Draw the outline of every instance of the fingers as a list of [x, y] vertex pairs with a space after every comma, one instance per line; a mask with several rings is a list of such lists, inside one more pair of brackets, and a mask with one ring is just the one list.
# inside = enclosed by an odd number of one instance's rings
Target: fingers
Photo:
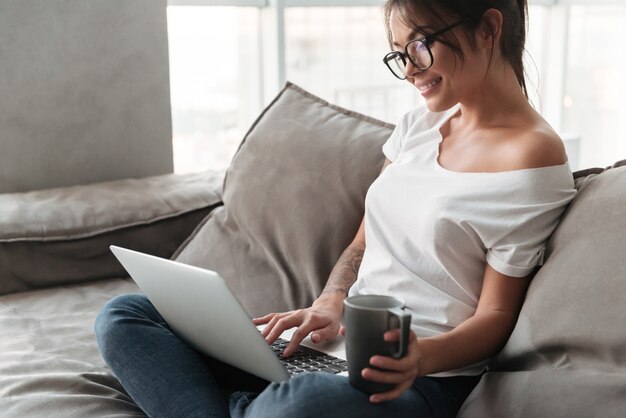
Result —
[[325, 328], [320, 328], [314, 331], [311, 335], [311, 339], [314, 343], [318, 343], [324, 341], [333, 339], [338, 333], [337, 327], [331, 324], [328, 326], [323, 327]]
[[370, 402], [377, 403], [392, 400], [399, 397], [410, 387], [417, 376], [417, 370], [411, 370], [395, 371], [393, 372], [368, 368], [362, 370], [363, 378], [374, 381], [384, 383], [395, 385], [393, 389], [387, 392], [374, 394], [370, 397]]
[[270, 321], [262, 334], [270, 345], [272, 343], [286, 330], [298, 326], [303, 322], [302, 313], [301, 311], [294, 311], [275, 315]]
[[293, 354], [298, 347], [302, 341], [310, 332], [303, 326], [299, 326], [293, 334], [291, 338], [290, 342], [284, 350], [283, 353], [283, 357], [287, 357]]
[[278, 319], [283, 317], [288, 313], [271, 313], [261, 317], [257, 318], [253, 318], [252, 321], [255, 326], [267, 325], [261, 329], [261, 335], [265, 338], [270, 332], [276, 323]]
[[271, 328], [269, 324], [276, 316], [284, 315], [285, 314], [277, 313], [270, 313], [262, 317], [252, 319], [253, 324], [257, 326], [261, 325], [268, 324], [268, 326], [267, 326], [263, 329], [262, 334], [265, 334], [269, 332]]
[[364, 368], [361, 373], [363, 378], [373, 381], [382, 383], [397, 384], [402, 383], [414, 374], [409, 371], [397, 371], [393, 372], [381, 370], [370, 368]]
[[370, 396], [369, 400], [373, 403], [379, 403], [388, 401], [393, 400], [398, 398], [412, 385], [412, 381], [408, 381], [398, 385], [392, 390], [387, 392], [374, 394]]
[[[286, 329], [292, 328], [300, 323], [293, 325], [293, 321], [286, 321], [295, 315], [299, 315], [301, 311], [289, 311], [291, 312], [274, 313], [269, 321], [266, 326], [261, 333], [270, 344], [274, 342]], [[273, 335], [271, 339], [267, 337], [271, 334]]]
[[253, 319], [253, 323], [257, 325], [267, 324], [261, 333], [267, 342], [271, 344], [286, 330], [292, 328], [297, 328], [291, 337], [291, 341], [284, 351], [282, 356], [289, 356], [295, 351], [297, 347], [307, 335], [312, 332], [311, 339], [316, 343], [336, 337], [339, 326], [339, 319], [334, 311], [325, 311], [309, 308], [305, 309], [281, 313], [272, 313], [259, 318]]
[[400, 337], [400, 330], [398, 329], [394, 329], [387, 331], [384, 335], [384, 339], [385, 341], [392, 342], [399, 341]]
[[283, 356], [287, 357], [293, 353], [304, 338], [308, 336], [311, 331], [316, 330], [315, 343], [327, 338], [329, 331], [323, 328], [319, 329], [322, 325], [317, 321], [311, 320], [311, 314], [304, 310], [299, 310], [281, 314], [276, 314], [270, 321], [262, 334], [269, 344], [273, 343], [285, 330], [296, 327], [297, 328], [292, 335], [290, 342], [283, 352]]
[[[391, 371], [400, 372], [409, 370], [417, 374], [418, 370], [417, 369], [420, 356], [416, 335], [410, 331], [407, 353], [404, 357], [397, 359], [390, 357], [378, 355], [372, 356], [369, 363], [376, 368]], [[387, 332], [385, 335], [385, 340], [392, 341], [399, 339], [399, 330], [393, 330]]]
[[316, 315], [309, 312], [305, 320], [296, 330], [293, 334], [289, 345], [285, 349], [283, 353], [285, 357], [290, 356], [296, 349], [305, 337], [311, 333], [311, 340], [315, 343], [334, 338], [337, 334], [337, 330], [338, 326], [331, 321], [317, 317]]
[[[400, 339], [400, 334], [401, 332], [399, 328], [396, 328], [385, 332], [384, 337], [385, 341], [392, 342], [399, 341]], [[413, 331], [409, 331], [409, 344], [413, 341], [417, 339], [416, 335]]]
[[[419, 361], [420, 357], [418, 341], [414, 333], [410, 332], [409, 342], [407, 355], [400, 359], [395, 359], [391, 357], [376, 355], [370, 359], [370, 364], [374, 367], [362, 369], [362, 377], [368, 380], [384, 383], [395, 384], [394, 388], [388, 392], [375, 394], [370, 397], [370, 402], [377, 403], [395, 399], [401, 396], [404, 391], [410, 387], [414, 380], [419, 374]], [[385, 340], [390, 341], [397, 341], [399, 338], [399, 330], [393, 330], [385, 333]]]
[[253, 324], [258, 326], [259, 325], [267, 324], [276, 314], [275, 313], [271, 313], [259, 318], [253, 318], [252, 320]]

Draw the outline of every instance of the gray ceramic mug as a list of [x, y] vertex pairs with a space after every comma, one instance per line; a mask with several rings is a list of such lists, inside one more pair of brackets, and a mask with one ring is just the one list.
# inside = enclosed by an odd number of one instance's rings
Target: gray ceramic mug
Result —
[[[396, 385], [365, 380], [361, 375], [362, 369], [367, 367], [375, 368], [369, 364], [371, 357], [376, 354], [399, 359], [405, 355], [407, 351], [411, 319], [411, 313], [403, 310], [405, 303], [401, 300], [390, 296], [378, 295], [359, 295], [346, 298], [344, 304], [343, 324], [345, 328], [346, 355], [348, 364], [349, 380], [353, 386], [369, 394], [390, 391]], [[388, 342], [384, 340], [384, 332], [397, 328], [401, 329], [399, 342]]]

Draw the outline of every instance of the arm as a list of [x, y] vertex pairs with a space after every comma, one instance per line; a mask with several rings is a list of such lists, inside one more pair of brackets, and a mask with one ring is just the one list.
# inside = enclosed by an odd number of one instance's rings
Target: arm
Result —
[[[433, 337], [417, 339], [412, 332], [408, 355], [399, 360], [381, 356], [372, 356], [371, 364], [384, 370], [364, 369], [363, 376], [371, 380], [389, 383], [398, 383], [394, 389], [386, 393], [373, 395], [372, 402], [380, 402], [397, 398], [410, 386], [416, 377], [468, 366], [493, 356], [500, 351], [508, 339], [516, 323], [530, 281], [529, 277], [519, 278], [504, 275], [496, 271], [490, 266], [486, 264], [483, 286], [475, 314], [450, 332]], [[393, 341], [398, 339], [397, 331], [391, 331], [385, 334], [385, 340]]]
[[311, 338], [314, 343], [334, 338], [338, 333], [343, 310], [343, 299], [347, 296], [350, 286], [355, 282], [365, 247], [364, 232], [364, 225], [362, 221], [355, 238], [342, 254], [331, 272], [327, 283], [321, 294], [313, 303], [311, 307], [304, 309], [281, 313], [271, 313], [261, 318], [253, 319], [254, 325], [267, 324], [262, 334], [270, 344], [286, 330], [290, 328], [297, 327], [292, 336], [290, 344], [285, 348], [283, 355], [288, 356], [292, 354], [304, 338], [312, 332]]
[[338, 297], [342, 302], [347, 295], [349, 289], [356, 280], [359, 268], [362, 260], [365, 247], [364, 221], [362, 221], [354, 239], [342, 254], [331, 272], [327, 283], [318, 299]]
[[354, 239], [342, 254], [332, 270], [327, 283], [318, 299], [313, 303], [312, 307], [326, 304], [335, 306], [340, 313], [340, 317], [343, 310], [343, 300], [348, 294], [349, 289], [356, 280], [365, 249], [364, 221], [362, 221]]
[[[252, 319], [255, 325], [267, 324], [262, 334], [270, 344], [289, 328], [297, 327], [288, 346], [283, 353], [284, 356], [289, 356], [306, 336], [312, 333], [311, 338], [314, 343], [334, 338], [338, 333], [343, 310], [343, 300], [347, 295], [349, 289], [356, 280], [365, 249], [365, 242], [364, 221], [362, 221], [354, 239], [344, 251], [330, 273], [328, 281], [319, 297], [314, 301], [311, 307], [294, 311], [279, 313], [272, 313], [260, 318]], [[386, 160], [381, 171], [390, 164], [390, 160]]]
[[530, 282], [529, 277], [519, 278], [504, 275], [494, 270], [491, 266], [487, 265], [485, 270], [483, 287], [475, 314], [452, 331], [435, 337], [420, 339], [419, 346], [421, 357], [418, 365], [420, 376], [463, 367], [478, 362], [495, 355], [503, 348], [514, 328]]

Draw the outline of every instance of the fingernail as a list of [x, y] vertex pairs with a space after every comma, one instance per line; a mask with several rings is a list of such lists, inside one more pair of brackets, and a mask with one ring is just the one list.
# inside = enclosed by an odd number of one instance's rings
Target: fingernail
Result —
[[379, 402], [379, 398], [376, 396], [374, 395], [370, 397], [370, 402], [374, 403], [378, 403]]

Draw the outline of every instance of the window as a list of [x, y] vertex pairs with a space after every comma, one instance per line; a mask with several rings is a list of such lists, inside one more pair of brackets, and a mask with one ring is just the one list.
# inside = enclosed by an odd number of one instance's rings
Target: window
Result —
[[259, 49], [258, 44], [259, 8], [188, 6], [170, 6], [167, 11], [168, 22], [174, 158], [174, 168], [177, 173], [200, 171], [211, 169], [221, 170], [227, 167], [239, 143], [260, 109], [259, 87]]
[[580, 167], [598, 166], [603, 167], [626, 157], [626, 109], [624, 105], [626, 90], [626, 79], [623, 72], [626, 67], [626, 52], [622, 44], [626, 36], [626, 6], [611, 6], [594, 5], [590, 6], [573, 6], [570, 10], [569, 28], [563, 102], [563, 131], [581, 138], [580, 157]]
[[[169, 0], [168, 14], [175, 167], [176, 173], [226, 168], [242, 137], [261, 110], [275, 96], [282, 80], [287, 79], [336, 104], [394, 123], [408, 110], [422, 99], [418, 92], [392, 76], [381, 62], [388, 49], [379, 3], [372, 0], [336, 0], [346, 7], [328, 6], [329, 0], [287, 0], [278, 3], [259, 0]], [[615, 0], [613, 5], [582, 0], [531, 0], [525, 62], [529, 94], [532, 103], [564, 138], [573, 169], [607, 165], [626, 156], [626, 124], [626, 110], [620, 103], [626, 90], [626, 79], [621, 76], [626, 63], [626, 52], [619, 46], [626, 33], [626, 3]], [[271, 32], [268, 49], [268, 27], [275, 27]], [[178, 4], [206, 4], [199, 6], [178, 6]], [[273, 77], [275, 82], [268, 87], [267, 79]], [[233, 4], [227, 7], [213, 4]]]
[[548, 52], [545, 41], [547, 33], [550, 29], [547, 25], [549, 20], [549, 8], [541, 6], [530, 6], [529, 9], [527, 39], [525, 48], [524, 65], [526, 73], [526, 81], [529, 98], [534, 107], [541, 113], [543, 106], [543, 99], [547, 92], [542, 82], [546, 59], [545, 54]]
[[407, 111], [422, 100], [417, 91], [394, 77], [382, 62], [382, 58], [389, 50], [380, 7], [327, 7], [325, 8], [287, 8], [285, 18], [286, 58], [286, 73], [288, 79], [308, 90], [338, 105], [387, 121], [394, 123]]

